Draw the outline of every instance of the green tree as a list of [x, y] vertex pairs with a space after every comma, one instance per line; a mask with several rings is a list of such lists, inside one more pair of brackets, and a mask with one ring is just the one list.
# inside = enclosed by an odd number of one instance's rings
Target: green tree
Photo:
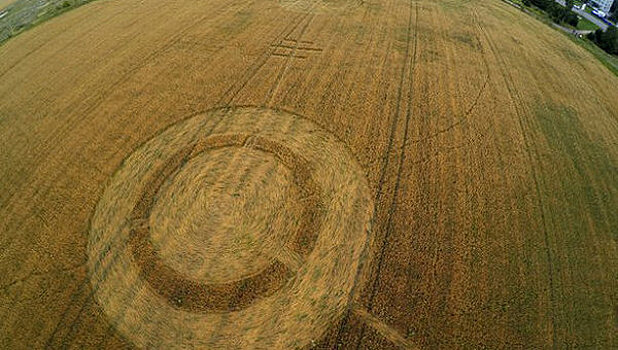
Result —
[[605, 51], [609, 53], [614, 55], [618, 55], [618, 28], [611, 26], [605, 31], [599, 29], [587, 36], [601, 48]]
[[614, 0], [614, 1], [609, 11], [610, 12], [610, 16], [609, 19], [615, 22], [618, 21], [618, 0]]

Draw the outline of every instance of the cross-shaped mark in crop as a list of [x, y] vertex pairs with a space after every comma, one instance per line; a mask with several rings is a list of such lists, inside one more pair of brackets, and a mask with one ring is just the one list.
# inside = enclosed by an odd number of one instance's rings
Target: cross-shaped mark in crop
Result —
[[315, 46], [314, 42], [301, 40], [289, 39], [287, 38], [282, 40], [277, 44], [272, 45], [273, 50], [272, 52], [272, 56], [284, 57], [288, 58], [307, 59], [309, 52], [320, 52], [324, 49]]

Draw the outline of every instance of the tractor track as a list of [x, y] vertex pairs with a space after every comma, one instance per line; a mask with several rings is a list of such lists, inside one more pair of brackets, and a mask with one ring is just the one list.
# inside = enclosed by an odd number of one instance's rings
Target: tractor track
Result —
[[[538, 171], [534, 165], [535, 161], [531, 149], [531, 143], [526, 134], [526, 130], [524, 126], [524, 115], [525, 113], [521, 97], [515, 86], [513, 79], [502, 56], [498, 52], [496, 47], [490, 36], [482, 25], [480, 19], [478, 12], [474, 9], [474, 19], [475, 23], [484, 37], [492, 54], [497, 62], [514, 107], [517, 117], [519, 128], [524, 142], [526, 154], [530, 165], [537, 201], [538, 210], [542, 226], [544, 242], [544, 247], [548, 269], [548, 280], [549, 294], [551, 310], [550, 310], [552, 329], [552, 346], [555, 350], [557, 346], [556, 324], [555, 315], [556, 311], [555, 298], [555, 285], [553, 273], [554, 268], [553, 263], [553, 258], [551, 254], [544, 204], [542, 200]], [[535, 159], [538, 161], [538, 152]]]

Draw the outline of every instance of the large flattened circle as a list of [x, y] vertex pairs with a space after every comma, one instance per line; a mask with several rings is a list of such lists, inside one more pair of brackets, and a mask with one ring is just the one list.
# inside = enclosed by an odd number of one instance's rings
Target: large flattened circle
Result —
[[[273, 254], [265, 254], [282, 248], [295, 250], [292, 240], [301, 233], [298, 218], [302, 217], [304, 206], [295, 204], [307, 198], [302, 189], [294, 183], [294, 173], [271, 153], [260, 151], [246, 145], [242, 147], [225, 147], [207, 150], [191, 159], [166, 181], [160, 189], [150, 215], [150, 241], [167, 265], [194, 280], [223, 284], [259, 274], [270, 262]], [[306, 226], [315, 226], [308, 222]]]
[[[205, 347], [210, 348], [242, 348], [261, 349], [302, 347], [317, 339], [340, 318], [347, 305], [362, 251], [370, 231], [370, 221], [373, 205], [364, 172], [346, 147], [332, 135], [310, 121], [292, 113], [261, 108], [244, 107], [210, 111], [182, 121], [170, 127], [140, 147], [126, 159], [111, 179], [98, 204], [92, 219], [88, 250], [89, 255], [88, 266], [95, 299], [118, 332], [141, 348]], [[310, 248], [282, 249], [278, 260], [292, 273], [272, 275], [281, 277], [280, 285], [239, 308], [227, 308], [223, 305], [217, 310], [182, 308], [162, 294], [156, 282], [148, 280], [157, 275], [137, 261], [140, 255], [133, 252], [136, 227], [148, 227], [151, 217], [144, 216], [135, 222], [148, 192], [147, 188], [169, 162], [183, 164], [197, 154], [206, 155], [219, 141], [223, 147], [236, 147], [271, 154], [293, 172], [296, 185], [308, 187], [305, 198], [298, 202], [320, 218], [304, 230], [313, 230]], [[163, 176], [161, 183], [174, 180], [174, 176]], [[215, 171], [211, 166], [204, 167], [203, 172]]]

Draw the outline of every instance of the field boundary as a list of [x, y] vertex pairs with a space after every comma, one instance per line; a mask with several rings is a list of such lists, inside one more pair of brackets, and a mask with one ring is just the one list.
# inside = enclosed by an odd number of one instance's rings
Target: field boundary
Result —
[[[618, 57], [611, 55], [604, 51], [584, 36], [583, 38], [579, 38], [568, 32], [568, 29], [549, 21], [509, 0], [501, 0], [502, 2], [511, 6], [517, 9], [531, 17], [545, 24], [549, 27], [567, 37], [571, 41], [586, 50], [607, 68], [613, 74], [618, 77]], [[575, 31], [579, 33], [583, 31]]]
[[[18, 1], [13, 3], [4, 8], [0, 8], [0, 13], [7, 13], [0, 21], [0, 47], [6, 42], [22, 33], [65, 13], [95, 1], [97, 0], [60, 0], [47, 2], [42, 6], [38, 6], [35, 8], [28, 7], [17, 10], [15, 14], [14, 8], [22, 4]], [[11, 23], [15, 16], [15, 19], [27, 17], [27, 20], [17, 23]], [[25, 17], [21, 14], [25, 12], [30, 12]], [[51, 10], [46, 9], [51, 6]]]

